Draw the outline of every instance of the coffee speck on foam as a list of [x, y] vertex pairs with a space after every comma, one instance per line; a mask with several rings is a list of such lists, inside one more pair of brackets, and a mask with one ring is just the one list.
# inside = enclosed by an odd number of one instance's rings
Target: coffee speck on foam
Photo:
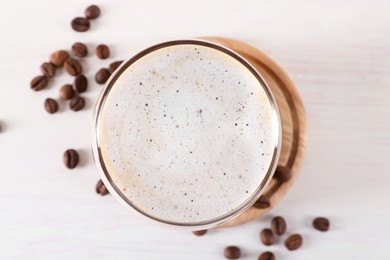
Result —
[[183, 223], [190, 223], [211, 220], [230, 212], [244, 203], [255, 191], [264, 178], [272, 159], [277, 138], [278, 126], [268, 98], [262, 86], [246, 67], [228, 55], [215, 49], [198, 45], [185, 44], [166, 47], [157, 50], [144, 56], [131, 65], [117, 80], [106, 99], [102, 112], [99, 127], [99, 142], [104, 163], [113, 181], [118, 188], [139, 210], [162, 220]]

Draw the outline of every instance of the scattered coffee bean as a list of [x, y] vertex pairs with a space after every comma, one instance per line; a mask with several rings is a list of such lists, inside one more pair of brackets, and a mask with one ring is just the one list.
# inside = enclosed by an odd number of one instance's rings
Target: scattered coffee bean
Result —
[[62, 86], [59, 91], [59, 95], [62, 100], [69, 100], [74, 97], [75, 93], [75, 91], [73, 89], [72, 85], [68, 84], [66, 84]]
[[30, 85], [31, 89], [35, 91], [39, 91], [45, 88], [48, 84], [48, 80], [46, 76], [36, 76], [31, 80]]
[[49, 59], [50, 61], [54, 66], [59, 67], [63, 66], [65, 61], [69, 58], [69, 54], [65, 51], [64, 50], [60, 50], [55, 52], [54, 52], [50, 55]]
[[263, 252], [260, 256], [259, 254], [258, 260], [275, 260], [275, 256], [272, 252], [268, 251], [265, 251], [267, 252]]
[[107, 70], [109, 69], [103, 68], [99, 70], [95, 75], [95, 79], [98, 84], [102, 84], [106, 83], [106, 82], [110, 76], [111, 75], [109, 71]]
[[241, 251], [239, 247], [235, 246], [229, 246], [224, 249], [224, 254], [225, 258], [230, 259], [239, 259], [241, 255]]
[[197, 236], [202, 236], [206, 234], [207, 232], [207, 230], [200, 230], [196, 231], [193, 231], [192, 233]]
[[263, 229], [260, 233], [260, 238], [263, 244], [268, 246], [274, 244], [275, 240], [275, 238], [271, 230], [271, 229], [266, 228], [268, 229]]
[[71, 22], [71, 26], [73, 29], [74, 30], [78, 32], [83, 32], [87, 31], [90, 27], [90, 21], [87, 19], [83, 17], [75, 17]]
[[123, 60], [119, 60], [121, 61], [117, 61], [113, 62], [110, 64], [108, 69], [111, 74], [123, 63]]
[[69, 107], [74, 111], [78, 111], [84, 108], [85, 104], [85, 102], [84, 98], [77, 96], [73, 98], [72, 98], [69, 104]]
[[253, 204], [253, 207], [260, 209], [264, 209], [270, 207], [270, 202], [269, 198], [264, 195], [261, 195], [259, 199]]
[[45, 110], [49, 113], [52, 114], [58, 111], [58, 105], [57, 101], [51, 98], [47, 98], [44, 103]]
[[82, 93], [86, 91], [87, 90], [88, 82], [87, 78], [83, 75], [78, 75], [80, 76], [75, 77], [73, 84], [73, 86], [74, 90], [78, 93]]
[[71, 58], [69, 58], [65, 61], [64, 66], [66, 71], [72, 76], [76, 76], [82, 73], [82, 67], [79, 61], [75, 59]]
[[88, 19], [95, 19], [99, 17], [100, 15], [100, 9], [99, 7], [95, 5], [90, 5], [92, 6], [87, 7], [85, 11], [85, 17]]
[[288, 250], [295, 250], [299, 248], [302, 244], [303, 243], [302, 236], [298, 234], [292, 234], [294, 235], [290, 235], [285, 241], [285, 245]]
[[54, 65], [53, 64], [49, 62], [46, 62], [42, 64], [40, 68], [43, 75], [47, 77], [48, 78], [53, 77], [55, 74], [56, 69]]
[[275, 217], [274, 217], [271, 222], [271, 228], [273, 233], [279, 235], [279, 236], [285, 233], [286, 229], [286, 223], [284, 218], [279, 216]]
[[0, 134], [2, 131], [2, 125], [0, 121]]
[[73, 53], [78, 57], [83, 57], [87, 56], [88, 52], [88, 49], [86, 45], [80, 42], [77, 42], [73, 44], [71, 48]]
[[63, 159], [64, 163], [67, 168], [72, 169], [76, 167], [79, 161], [79, 156], [76, 150], [73, 149], [69, 149], [65, 151], [63, 155]]
[[289, 181], [292, 177], [292, 173], [291, 169], [288, 168], [283, 166], [277, 166], [276, 170], [274, 174], [274, 178], [281, 182], [285, 182]]
[[96, 47], [96, 53], [97, 57], [101, 59], [105, 59], [109, 57], [110, 54], [110, 50], [108, 46], [103, 44], [101, 44]]
[[318, 217], [313, 220], [313, 227], [318, 230], [321, 231], [325, 232], [329, 230], [330, 223], [328, 219], [323, 217]]
[[96, 192], [101, 195], [104, 196], [108, 194], [109, 192], [108, 190], [102, 181], [103, 180], [99, 180], [96, 185]]

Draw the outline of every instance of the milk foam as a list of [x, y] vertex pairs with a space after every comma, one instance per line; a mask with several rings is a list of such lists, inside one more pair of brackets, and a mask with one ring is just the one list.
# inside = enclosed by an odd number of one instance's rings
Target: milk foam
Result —
[[161, 220], [182, 223], [191, 223], [211, 220], [234, 210], [252, 196], [264, 178], [271, 163], [278, 137], [279, 126], [269, 100], [262, 86], [253, 74], [242, 64], [230, 56], [214, 48], [191, 44], [185, 44], [161, 48], [142, 57], [126, 69], [117, 80], [107, 96], [102, 110], [98, 138], [105, 166], [112, 180], [118, 188], [138, 210]]

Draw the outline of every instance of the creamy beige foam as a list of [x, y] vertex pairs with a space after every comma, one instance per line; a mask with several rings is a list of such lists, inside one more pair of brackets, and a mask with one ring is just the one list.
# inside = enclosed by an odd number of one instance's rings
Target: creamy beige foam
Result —
[[279, 126], [276, 115], [262, 86], [253, 74], [241, 63], [223, 52], [209, 47], [190, 44], [183, 44], [159, 49], [142, 57], [127, 68], [117, 80], [107, 96], [101, 112], [101, 119], [98, 128], [98, 138], [104, 163], [113, 182], [128, 200], [139, 210], [160, 220], [181, 223], [191, 223], [211, 220], [235, 210], [251, 197], [263, 180], [271, 163], [278, 137]]

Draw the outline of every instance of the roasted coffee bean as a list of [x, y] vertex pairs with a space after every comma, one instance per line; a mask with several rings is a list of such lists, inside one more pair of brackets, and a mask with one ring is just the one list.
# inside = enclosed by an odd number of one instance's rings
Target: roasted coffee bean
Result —
[[71, 58], [69, 58], [65, 61], [64, 66], [66, 71], [72, 76], [76, 76], [82, 73], [82, 67], [79, 61], [75, 59]]
[[99, 7], [95, 5], [90, 5], [92, 6], [87, 7], [84, 13], [85, 13], [85, 17], [88, 19], [95, 19], [99, 17], [100, 15], [100, 9]]
[[103, 180], [99, 180], [96, 185], [96, 192], [101, 195], [104, 196], [110, 193], [109, 192], [108, 190], [102, 181]]
[[111, 74], [123, 63], [123, 60], [119, 60], [121, 61], [117, 61], [113, 62], [110, 64], [108, 69]]
[[72, 85], [68, 84], [66, 84], [62, 86], [59, 91], [59, 95], [62, 100], [69, 100], [74, 97], [75, 93], [75, 91], [73, 89]]
[[253, 207], [260, 209], [264, 209], [270, 207], [270, 202], [269, 198], [264, 195], [261, 195], [259, 199], [253, 204]]
[[110, 50], [108, 46], [103, 44], [101, 44], [96, 47], [96, 51], [95, 51], [98, 58], [103, 59], [104, 59], [108, 58], [110, 54]]
[[88, 86], [88, 82], [87, 78], [83, 75], [78, 75], [80, 76], [76, 76], [74, 80], [73, 85], [74, 90], [78, 93], [82, 93], [86, 91]]
[[71, 26], [73, 29], [74, 30], [78, 32], [83, 32], [87, 31], [90, 27], [90, 21], [88, 19], [81, 17], [75, 17], [71, 22]]
[[271, 228], [273, 233], [279, 235], [279, 236], [285, 233], [286, 229], [286, 223], [284, 218], [279, 216], [275, 217], [274, 217], [271, 222]]
[[53, 77], [55, 74], [56, 69], [54, 65], [53, 64], [49, 62], [46, 62], [42, 64], [40, 68], [43, 75], [47, 77], [48, 78]]
[[52, 114], [58, 111], [58, 105], [57, 101], [51, 98], [47, 98], [44, 103], [45, 110], [49, 113]]
[[72, 98], [69, 104], [69, 107], [74, 111], [78, 111], [84, 108], [85, 104], [85, 102], [84, 98], [77, 96], [73, 98]]
[[265, 251], [267, 252], [263, 252], [260, 256], [259, 254], [258, 260], [275, 260], [275, 256], [272, 252], [268, 251]]
[[53, 52], [49, 57], [50, 62], [54, 65], [54, 66], [59, 67], [63, 66], [65, 61], [69, 58], [69, 54], [66, 51], [62, 50], [58, 50], [60, 51]]
[[192, 233], [197, 236], [202, 236], [206, 234], [207, 232], [207, 230], [200, 230], [196, 231], [193, 231]]
[[63, 159], [64, 163], [67, 168], [72, 169], [76, 167], [79, 161], [79, 156], [76, 150], [73, 149], [69, 149], [65, 151], [63, 155]]
[[109, 69], [103, 68], [99, 70], [95, 75], [95, 79], [98, 84], [102, 84], [106, 83], [106, 82], [110, 76], [111, 75], [109, 71], [107, 70]]
[[2, 125], [0, 121], [0, 134], [2, 131]]
[[330, 223], [328, 219], [323, 217], [318, 217], [313, 220], [313, 227], [318, 230], [321, 231], [325, 232], [329, 230]]
[[235, 246], [229, 246], [224, 249], [224, 254], [225, 258], [230, 259], [239, 259], [241, 255], [241, 251], [239, 247]]
[[274, 174], [274, 178], [279, 181], [281, 182], [285, 182], [289, 181], [292, 177], [292, 173], [291, 169], [288, 168], [283, 166], [277, 166], [276, 170]]
[[295, 250], [299, 248], [302, 245], [303, 241], [301, 235], [297, 234], [292, 234], [294, 235], [290, 235], [285, 241], [285, 245], [288, 250]]
[[46, 76], [37, 76], [31, 80], [30, 85], [31, 89], [35, 91], [38, 91], [44, 89], [48, 84], [48, 80]]
[[268, 229], [263, 229], [260, 233], [260, 238], [263, 244], [268, 246], [274, 244], [275, 240], [275, 238], [271, 230], [271, 229], [266, 228]]
[[80, 42], [77, 42], [73, 44], [71, 48], [73, 53], [78, 57], [83, 57], [87, 56], [88, 52], [88, 49], [86, 45]]

